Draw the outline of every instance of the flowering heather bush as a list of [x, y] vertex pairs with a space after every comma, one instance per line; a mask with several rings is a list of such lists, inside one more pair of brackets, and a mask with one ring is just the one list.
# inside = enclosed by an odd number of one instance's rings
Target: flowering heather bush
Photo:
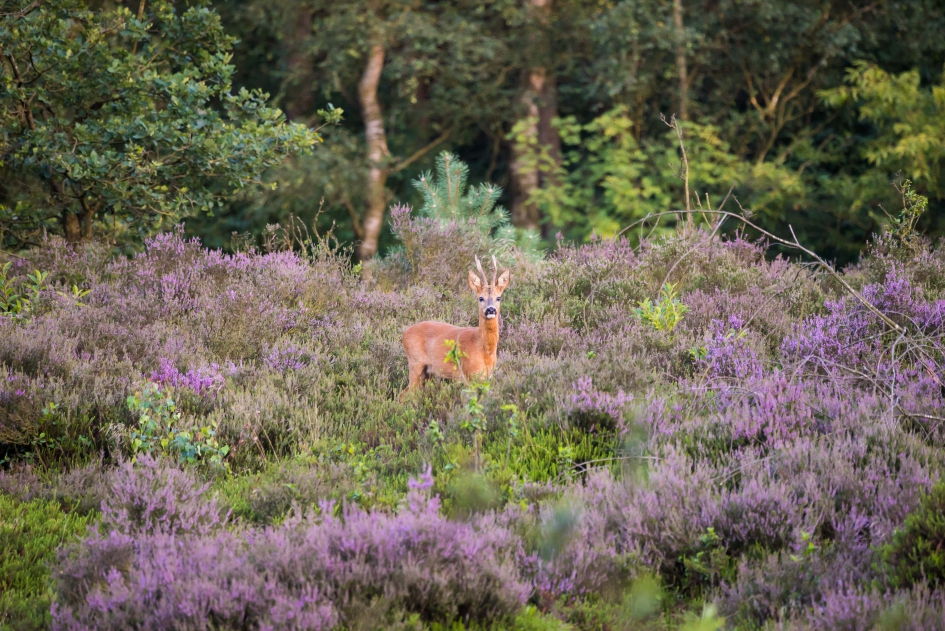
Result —
[[403, 285], [423, 279], [433, 284], [458, 290], [465, 285], [466, 277], [462, 272], [464, 262], [489, 249], [489, 241], [475, 221], [464, 220], [458, 217], [445, 223], [434, 217], [413, 216], [411, 208], [406, 206], [393, 206], [391, 210], [391, 228], [404, 245], [403, 249], [394, 253], [379, 265], [379, 279], [382, 285]]
[[931, 591], [925, 586], [920, 586], [912, 590], [896, 592], [849, 588], [830, 592], [825, 595], [823, 603], [816, 606], [805, 617], [788, 624], [788, 628], [824, 631], [835, 629], [894, 629], [906, 631], [924, 631], [945, 629], [945, 595]]
[[295, 345], [291, 345], [284, 348], [273, 348], [266, 356], [264, 360], [265, 365], [277, 372], [285, 372], [291, 370], [300, 370], [309, 365], [312, 361], [311, 355]]
[[710, 329], [710, 337], [704, 346], [694, 351], [700, 369], [704, 370], [707, 376], [714, 378], [728, 378], [738, 380], [752, 380], [761, 378], [763, 368], [759, 353], [752, 347], [745, 321], [739, 315], [730, 315], [727, 322], [713, 320]]
[[594, 390], [591, 377], [582, 377], [571, 386], [575, 391], [570, 398], [569, 417], [573, 425], [587, 432], [594, 432], [611, 431], [623, 424], [624, 417], [623, 410], [632, 401], [633, 397], [620, 391], [615, 395]]
[[214, 363], [207, 367], [202, 367], [189, 370], [185, 373], [181, 373], [167, 358], [160, 358], [160, 370], [151, 373], [151, 381], [158, 384], [170, 386], [174, 388], [186, 388], [199, 395], [204, 394], [214, 394], [224, 383], [223, 376], [218, 365]]
[[[498, 364], [472, 433], [461, 384], [431, 380], [421, 395], [400, 402], [407, 375], [400, 338], [406, 326], [427, 318], [474, 326], [476, 303], [462, 284], [473, 256], [490, 254], [490, 235], [459, 223], [397, 209], [393, 221], [406, 246], [358, 275], [344, 257], [322, 245], [299, 252], [247, 252], [231, 255], [206, 250], [176, 232], [155, 238], [133, 259], [110, 260], [95, 248], [76, 253], [54, 242], [8, 272], [18, 278], [38, 267], [48, 272], [49, 291], [40, 292], [29, 318], [0, 320], [0, 458], [34, 467], [0, 475], [0, 489], [27, 500], [71, 487], [62, 475], [101, 455], [106, 470], [96, 470], [102, 514], [97, 529], [63, 553], [57, 568], [56, 628], [361, 628], [378, 619], [390, 624], [507, 624], [526, 602], [567, 619], [577, 628], [594, 628], [596, 607], [621, 606], [622, 593], [638, 576], [658, 576], [669, 618], [681, 619], [685, 603], [713, 603], [731, 627], [868, 628], [894, 620], [904, 628], [939, 628], [943, 588], [935, 576], [900, 573], [933, 538], [918, 531], [934, 523], [926, 506], [945, 469], [945, 346], [945, 255], [942, 250], [876, 251], [842, 276], [869, 304], [901, 328], [891, 327], [833, 278], [781, 258], [768, 259], [762, 244], [718, 238], [696, 228], [636, 247], [624, 240], [562, 245], [538, 260], [506, 249], [500, 263], [515, 261], [513, 288], [504, 296]], [[228, 472], [162, 464], [141, 456], [136, 465], [114, 462], [138, 421], [125, 399], [148, 380], [175, 389], [182, 427], [215, 427]], [[662, 331], [634, 316], [634, 309], [674, 285], [682, 319]], [[79, 301], [56, 293], [74, 283], [90, 292]]]
[[350, 627], [417, 613], [423, 621], [497, 620], [516, 612], [530, 592], [514, 562], [521, 554], [519, 541], [490, 515], [469, 523], [449, 521], [441, 515], [438, 501], [426, 492], [433, 483], [429, 472], [412, 486], [399, 512], [390, 514], [347, 507], [337, 517], [326, 504], [320, 517], [295, 515], [278, 526], [234, 532], [225, 529], [213, 502], [190, 476], [148, 459], [139, 468], [125, 466], [114, 482], [116, 499], [103, 504], [102, 525], [70, 553], [64, 553], [59, 571], [59, 600], [53, 611], [54, 628], [215, 628], [220, 626], [250, 628], [330, 629], [340, 623]]
[[22, 502], [41, 500], [58, 502], [62, 507], [78, 514], [83, 515], [100, 510], [102, 502], [111, 491], [107, 472], [100, 461], [92, 461], [86, 465], [63, 471], [52, 470], [44, 471], [30, 465], [21, 465], [8, 470], [0, 470], [0, 492], [7, 494]]

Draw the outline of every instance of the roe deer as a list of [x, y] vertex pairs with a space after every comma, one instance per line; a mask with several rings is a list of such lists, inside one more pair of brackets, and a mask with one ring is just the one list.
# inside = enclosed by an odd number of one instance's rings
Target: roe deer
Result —
[[[431, 375], [452, 379], [468, 379], [475, 375], [490, 376], [496, 364], [499, 333], [500, 296], [510, 283], [510, 273], [507, 269], [499, 275], [496, 261], [493, 255], [493, 273], [490, 285], [477, 256], [475, 260], [479, 275], [469, 270], [468, 275], [468, 286], [477, 294], [479, 306], [479, 327], [459, 327], [440, 322], [426, 321], [413, 325], [406, 329], [403, 336], [403, 343], [408, 359], [409, 383], [405, 393], [419, 386]], [[454, 362], [446, 359], [450, 349], [449, 341], [453, 341], [461, 352], [458, 370]]]

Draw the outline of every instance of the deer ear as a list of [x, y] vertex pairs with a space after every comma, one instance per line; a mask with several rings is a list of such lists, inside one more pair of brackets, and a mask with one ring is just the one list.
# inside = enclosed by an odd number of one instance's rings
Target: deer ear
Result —
[[474, 272], [470, 270], [468, 273], [468, 283], [470, 288], [475, 292], [480, 292], [482, 288], [482, 282], [478, 275]]
[[510, 283], [510, 270], [505, 270], [497, 279], [496, 287], [499, 292], [503, 291], [507, 288]]

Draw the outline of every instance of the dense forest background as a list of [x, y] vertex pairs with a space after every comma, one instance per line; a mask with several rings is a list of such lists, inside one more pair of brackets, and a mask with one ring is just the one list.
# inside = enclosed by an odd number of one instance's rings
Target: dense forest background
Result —
[[[933, 236], [944, 234], [945, 158], [945, 5], [937, 1], [759, 0], [453, 0], [439, 1], [218, 0], [211, 6], [220, 17], [202, 38], [223, 56], [233, 88], [261, 89], [289, 121], [320, 129], [322, 143], [284, 133], [284, 163], [270, 155], [261, 187], [244, 177], [223, 205], [179, 204], [146, 232], [186, 218], [187, 230], [211, 246], [230, 249], [262, 238], [267, 225], [299, 219], [357, 246], [356, 255], [365, 259], [393, 244], [386, 214], [391, 202], [417, 204], [422, 196], [413, 184], [443, 150], [451, 150], [471, 167], [470, 181], [498, 184], [514, 225], [553, 242], [557, 235], [576, 240], [613, 235], [645, 215], [683, 207], [686, 196], [678, 138], [667, 124], [675, 114], [688, 152], [690, 207], [720, 203], [734, 184], [727, 208], [749, 210], [762, 226], [783, 235], [790, 223], [801, 241], [842, 264], [853, 260], [880, 223], [903, 208], [895, 182], [908, 178], [931, 202], [922, 229]], [[0, 203], [23, 214], [32, 212], [15, 186], [16, 166], [6, 162]], [[129, 19], [138, 11], [142, 30], [153, 28], [158, 9], [127, 1]], [[0, 216], [6, 247], [16, 249], [14, 222]], [[108, 235], [108, 200], [104, 202], [99, 233]], [[222, 92], [205, 98], [206, 107], [220, 107]]]

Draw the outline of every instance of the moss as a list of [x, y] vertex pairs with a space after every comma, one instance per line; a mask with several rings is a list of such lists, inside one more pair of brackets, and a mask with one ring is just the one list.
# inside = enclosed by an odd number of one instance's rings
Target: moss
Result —
[[928, 494], [923, 496], [918, 508], [906, 518], [902, 528], [894, 533], [891, 543], [884, 546], [882, 554], [885, 573], [890, 585], [897, 588], [906, 588], [921, 582], [927, 582], [931, 585], [939, 585], [945, 582], [945, 483], [940, 482], [934, 486]]
[[47, 628], [50, 622], [50, 607], [52, 594], [49, 565], [55, 558], [56, 550], [64, 543], [84, 535], [94, 516], [63, 512], [57, 502], [43, 500], [20, 502], [5, 494], [0, 494], [0, 629], [17, 631]]

